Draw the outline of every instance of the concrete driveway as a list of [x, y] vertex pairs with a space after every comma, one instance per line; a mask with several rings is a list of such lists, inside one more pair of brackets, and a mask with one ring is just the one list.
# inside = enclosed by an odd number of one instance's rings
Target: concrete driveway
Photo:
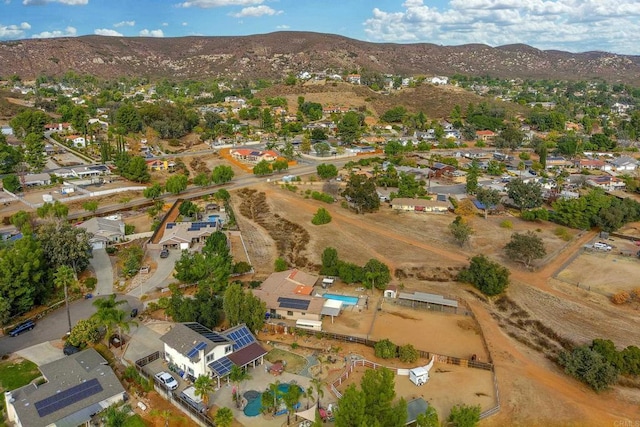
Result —
[[96, 275], [98, 281], [93, 295], [109, 295], [113, 293], [113, 287], [114, 279], [113, 268], [108, 254], [105, 249], [94, 249], [92, 253], [94, 255], [90, 260], [90, 264]]
[[31, 361], [39, 366], [58, 360], [65, 357], [62, 350], [54, 346], [49, 342], [45, 342], [17, 351], [17, 354], [26, 359]]
[[148, 253], [153, 259], [157, 263], [157, 267], [150, 278], [135, 288], [129, 291], [127, 295], [139, 298], [146, 293], [155, 291], [159, 289], [165, 288], [174, 281], [172, 273], [173, 273], [176, 261], [181, 257], [181, 250], [170, 250], [168, 258], [159, 258], [160, 250], [148, 250]]

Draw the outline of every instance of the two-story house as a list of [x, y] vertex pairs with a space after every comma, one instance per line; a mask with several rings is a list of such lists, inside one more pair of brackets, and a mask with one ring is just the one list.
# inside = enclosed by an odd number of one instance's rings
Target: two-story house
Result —
[[160, 338], [164, 345], [165, 359], [184, 372], [183, 377], [195, 381], [199, 376], [204, 375], [217, 379], [219, 387], [220, 380], [228, 375], [233, 365], [242, 368], [249, 366], [254, 367], [263, 363], [263, 358], [267, 351], [262, 348], [246, 325], [242, 324], [222, 332], [215, 332], [198, 323], [177, 323], [164, 335]]

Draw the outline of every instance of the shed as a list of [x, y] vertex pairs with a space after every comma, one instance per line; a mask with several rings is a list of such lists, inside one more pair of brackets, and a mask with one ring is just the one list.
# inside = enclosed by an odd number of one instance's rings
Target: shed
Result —
[[387, 298], [396, 298], [397, 296], [397, 286], [395, 285], [388, 285], [384, 291], [384, 297]]
[[409, 370], [409, 379], [416, 385], [420, 386], [426, 383], [429, 379], [429, 372], [423, 367], [417, 367]]
[[419, 415], [425, 413], [427, 410], [429, 405], [423, 398], [417, 398], [407, 402], [407, 417], [405, 425], [410, 425], [416, 422]]

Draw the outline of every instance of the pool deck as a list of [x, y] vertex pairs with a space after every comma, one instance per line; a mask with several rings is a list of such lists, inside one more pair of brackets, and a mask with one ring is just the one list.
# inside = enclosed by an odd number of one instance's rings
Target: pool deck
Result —
[[[354, 298], [358, 298], [358, 301], [355, 305], [351, 304], [343, 304], [343, 310], [361, 310], [367, 306], [369, 297], [365, 292], [367, 291], [363, 288], [357, 288], [356, 291], [360, 292], [356, 295], [350, 294], [342, 292], [335, 292], [332, 290], [328, 290], [322, 293], [322, 298], [326, 294], [340, 296], [350, 297]], [[319, 294], [321, 292], [316, 292]]]
[[[222, 385], [220, 389], [213, 394], [211, 398], [211, 403], [219, 407], [228, 407], [233, 411], [235, 419], [243, 425], [249, 427], [256, 426], [281, 427], [286, 421], [286, 415], [282, 415], [274, 418], [268, 418], [262, 415], [251, 417], [246, 416], [241, 409], [237, 409], [232, 397], [233, 383], [226, 385]], [[310, 378], [285, 372], [280, 375], [275, 376], [265, 371], [266, 364], [250, 370], [249, 372], [251, 379], [242, 383], [240, 389], [241, 395], [250, 390], [255, 390], [259, 392], [265, 391], [270, 383], [277, 381], [281, 383], [289, 383], [293, 380], [305, 390], [310, 386]], [[330, 403], [335, 398], [325, 387], [325, 393], [322, 401]], [[300, 399], [301, 408], [306, 408], [306, 399]]]

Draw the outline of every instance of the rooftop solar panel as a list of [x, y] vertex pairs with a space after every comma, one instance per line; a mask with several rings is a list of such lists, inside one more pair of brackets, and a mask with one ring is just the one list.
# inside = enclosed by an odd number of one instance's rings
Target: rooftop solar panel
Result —
[[307, 300], [281, 297], [277, 299], [281, 308], [289, 308], [301, 310], [307, 310], [311, 300]]
[[207, 328], [197, 323], [185, 323], [185, 327], [186, 326], [195, 332], [196, 332], [215, 343], [221, 343], [228, 342], [228, 339], [222, 335], [218, 333], [214, 332]]
[[75, 403], [101, 392], [104, 389], [96, 378], [90, 380], [55, 394], [35, 403], [36, 409], [40, 417], [44, 417]]
[[203, 342], [199, 342], [199, 343], [187, 353], [187, 357], [191, 359], [198, 355], [199, 351], [205, 348], [206, 348], [207, 344]]
[[233, 362], [225, 356], [213, 362], [208, 365], [219, 377], [225, 376], [227, 374], [231, 371], [232, 366], [234, 366]]
[[255, 341], [255, 339], [248, 328], [244, 325], [226, 335], [234, 342], [233, 346], [233, 350], [236, 351], [247, 346]]

